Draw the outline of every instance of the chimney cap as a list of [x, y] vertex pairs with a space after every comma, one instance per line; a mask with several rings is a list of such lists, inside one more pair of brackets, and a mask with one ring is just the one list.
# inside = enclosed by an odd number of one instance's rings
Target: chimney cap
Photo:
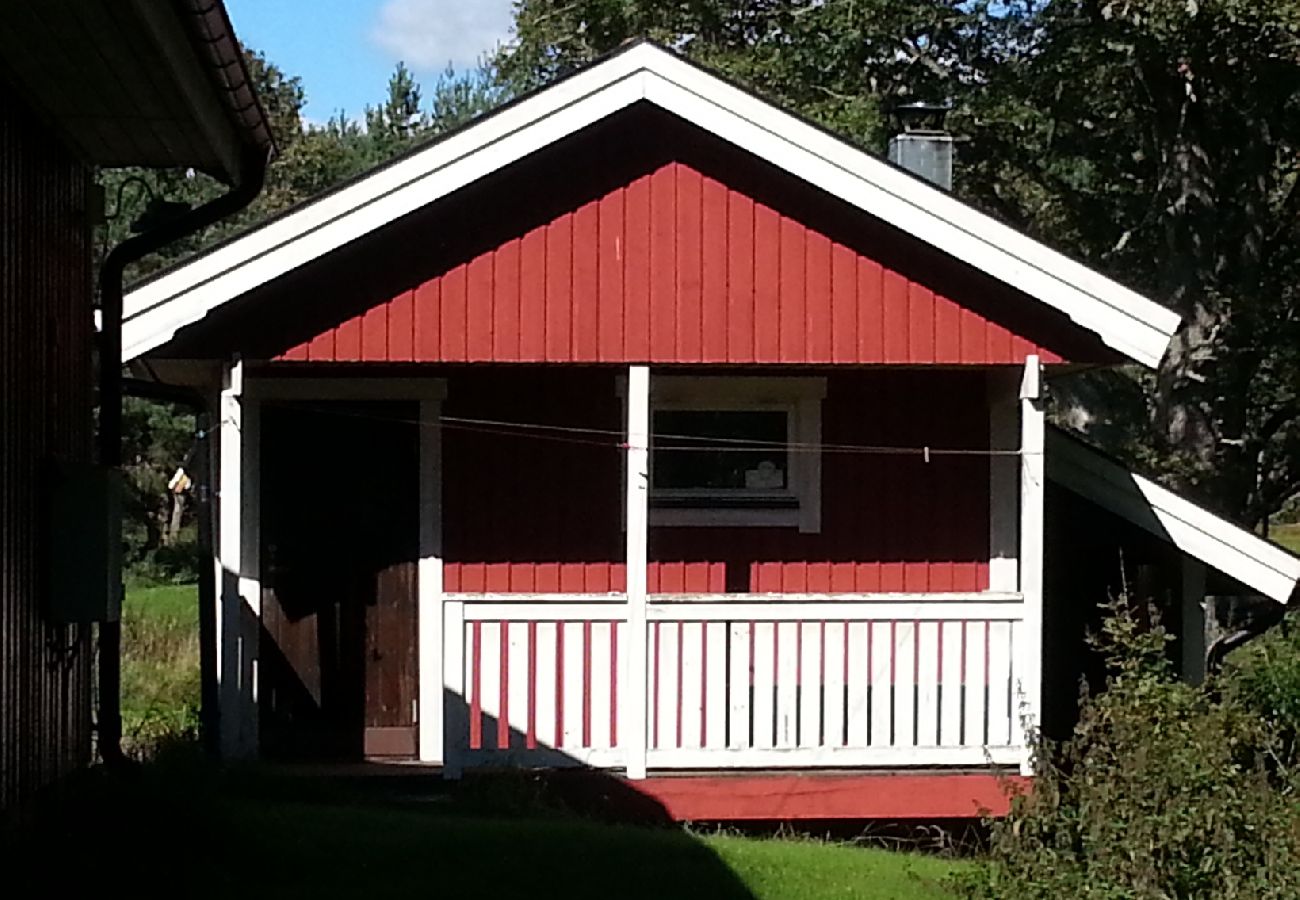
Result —
[[892, 109], [893, 116], [897, 119], [903, 133], [916, 133], [943, 134], [947, 132], [946, 119], [952, 108], [951, 103], [931, 103], [919, 101], [894, 105]]

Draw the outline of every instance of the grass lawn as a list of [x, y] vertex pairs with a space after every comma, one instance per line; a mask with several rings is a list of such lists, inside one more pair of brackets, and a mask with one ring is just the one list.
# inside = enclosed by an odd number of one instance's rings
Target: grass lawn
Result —
[[1294, 552], [1300, 553], [1300, 524], [1276, 525], [1271, 530], [1270, 535], [1273, 540]]
[[193, 585], [165, 585], [149, 587], [128, 587], [123, 605], [123, 723], [124, 747], [134, 756], [148, 756], [157, 745], [170, 739], [190, 736], [197, 726], [200, 693], [197, 587]]
[[159, 774], [159, 766], [148, 766], [125, 778], [100, 775], [51, 813], [49, 821], [24, 834], [8, 876], [13, 887], [49, 885], [43, 846], [77, 846], [77, 865], [63, 869], [59, 882], [70, 891], [105, 874], [108, 882], [93, 885], [98, 893], [148, 895], [165, 888], [184, 896], [227, 897], [508, 898], [742, 900], [940, 900], [951, 897], [946, 880], [971, 863], [804, 839], [746, 837], [716, 832], [697, 834], [678, 827], [637, 827], [602, 823], [544, 810], [510, 814], [468, 804], [440, 791], [405, 796], [320, 789], [312, 778], [199, 773]]

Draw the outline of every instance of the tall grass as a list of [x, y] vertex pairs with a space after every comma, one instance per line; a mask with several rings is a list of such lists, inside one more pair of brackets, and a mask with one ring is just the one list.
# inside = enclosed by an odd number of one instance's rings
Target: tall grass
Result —
[[128, 587], [123, 609], [122, 686], [123, 746], [128, 754], [141, 759], [150, 758], [167, 745], [194, 740], [198, 730], [201, 683], [198, 625], [197, 588], [192, 585], [165, 585], [149, 587]]

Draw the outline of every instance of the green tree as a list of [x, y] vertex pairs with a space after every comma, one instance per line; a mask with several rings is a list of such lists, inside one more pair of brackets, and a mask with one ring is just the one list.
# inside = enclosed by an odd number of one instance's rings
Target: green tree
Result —
[[[1295, 288], [1300, 260], [1296, 184], [1300, 115], [1300, 4], [1292, 0], [1058, 0], [1007, 5], [1001, 27], [1007, 52], [967, 96], [964, 192], [968, 198], [1177, 310], [1186, 319], [1155, 379], [1128, 371], [1099, 385], [1110, 401], [1118, 393], [1140, 400], [1124, 425], [1128, 443], [1180, 484], [1242, 523], [1260, 528], [1300, 487], [1300, 296]], [[1094, 376], [1062, 394], [1091, 394], [1100, 379]]]

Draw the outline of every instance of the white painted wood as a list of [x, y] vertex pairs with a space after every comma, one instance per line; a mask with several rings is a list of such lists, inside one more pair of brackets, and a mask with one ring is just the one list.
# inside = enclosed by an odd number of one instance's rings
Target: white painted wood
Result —
[[777, 682], [776, 657], [776, 624], [769, 622], [758, 622], [753, 624], [753, 670], [754, 674], [752, 736], [752, 745], [756, 748], [771, 748], [776, 746], [775, 737], [775, 691]]
[[[1019, 545], [1019, 458], [1012, 455], [992, 455], [988, 458], [990, 491], [989, 520], [990, 591], [1018, 592], [1019, 574], [1018, 559]], [[1020, 372], [1013, 369], [997, 369], [988, 374], [990, 450], [1014, 453], [1020, 449], [1019, 404], [1018, 400]]]
[[927, 621], [918, 624], [917, 662], [918, 676], [917, 706], [916, 710], [917, 724], [917, 742], [919, 746], [938, 746], [939, 704], [938, 678], [939, 662], [939, 623]]
[[648, 762], [654, 769], [745, 769], [822, 768], [929, 768], [949, 766], [985, 769], [990, 765], [1016, 767], [1025, 750], [1018, 747], [900, 747], [832, 747], [752, 749], [745, 751], [705, 749], [656, 749], [648, 752]]
[[1182, 598], [1180, 643], [1181, 647], [1181, 672], [1183, 679], [1192, 684], [1202, 684], [1206, 675], [1207, 629], [1206, 616], [1206, 566], [1201, 562], [1185, 555], [1182, 559]]
[[642, 779], [646, 774], [645, 751], [647, 747], [647, 695], [649, 684], [647, 664], [648, 638], [646, 605], [647, 601], [649, 458], [651, 381], [649, 368], [645, 366], [630, 366], [627, 375], [626, 478], [624, 497], [625, 515], [627, 620], [626, 669], [620, 684], [619, 707], [627, 713], [619, 729], [622, 745], [627, 748], [627, 778]]
[[871, 668], [870, 746], [874, 748], [888, 747], [894, 745], [895, 698], [898, 689], [893, 683], [893, 669], [895, 664], [894, 641], [892, 623], [884, 622], [870, 623], [871, 641]]
[[797, 745], [803, 747], [816, 747], [822, 744], [822, 726], [821, 693], [822, 685], [821, 622], [803, 623], [799, 627], [799, 636], [802, 646], [799, 663], [798, 688], [799, 693]]
[[[501, 635], [504, 624], [484, 621], [480, 626], [480, 665], [479, 674], [480, 706], [484, 720], [482, 741], [485, 748], [496, 748], [498, 744], [498, 724], [501, 719], [505, 687], [501, 680]], [[448, 601], [449, 608], [453, 601]]]
[[505, 604], [493, 602], [477, 602], [471, 599], [475, 594], [448, 594], [448, 598], [464, 603], [468, 621], [560, 622], [619, 621], [625, 616], [625, 605], [620, 597], [619, 603], [595, 603], [587, 598], [582, 598], [577, 602], [567, 602], [561, 600]]
[[331, 193], [131, 291], [127, 296], [123, 346], [128, 360], [154, 349], [215, 308], [643, 99], [878, 217], [909, 234], [1059, 310], [1111, 346], [1149, 367], [1157, 365], [1179, 321], [1175, 314], [958, 201], [949, 194], [896, 170], [890, 165], [657, 48], [643, 44], [625, 50], [391, 166], [383, 167], [337, 192]]
[[248, 597], [252, 585], [246, 575], [249, 560], [245, 556], [251, 536], [244, 533], [253, 527], [246, 504], [251, 494], [249, 482], [256, 476], [247, 469], [256, 467], [255, 436], [245, 428], [251, 405], [242, 398], [246, 387], [244, 363], [237, 358], [223, 366], [223, 387], [220, 395], [217, 488], [218, 627], [217, 641], [220, 724], [219, 745], [223, 759], [240, 760], [257, 756], [255, 661], [257, 652], [256, 623]]
[[985, 646], [988, 628], [987, 623], [969, 622], [961, 624], [965, 631], [966, 647], [963, 710], [963, 733], [959, 743], [978, 746], [987, 744], [987, 714], [985, 672]]
[[418, 474], [420, 558], [417, 567], [418, 740], [419, 759], [424, 763], [436, 765], [444, 761], [445, 728], [443, 649], [444, 645], [443, 576], [441, 503], [442, 465], [441, 455], [440, 404], [439, 400], [421, 400], [419, 410], [420, 421]]
[[871, 712], [869, 697], [871, 674], [871, 627], [869, 623], [854, 621], [847, 624], [848, 638], [848, 654], [847, 746], [866, 747], [869, 743]]
[[776, 747], [791, 748], [797, 746], [799, 689], [798, 688], [799, 628], [796, 622], [779, 622], [776, 626], [777, 651], [776, 656]]
[[706, 653], [704, 679], [705, 686], [703, 699], [705, 710], [704, 733], [702, 737], [702, 747], [723, 748], [727, 746], [726, 725], [729, 700], [728, 689], [728, 649], [729, 627], [728, 623], [706, 623], [700, 626], [703, 630]]
[[[261, 427], [261, 403], [244, 395], [240, 400], [242, 408], [240, 452], [242, 477], [240, 487], [240, 553], [238, 590], [241, 601], [240, 663], [241, 697], [244, 702], [241, 718], [240, 757], [248, 759], [256, 758], [260, 751], [260, 734], [258, 708], [260, 703], [259, 678], [261, 639], [262, 592], [260, 573], [261, 475], [260, 471]], [[245, 377], [245, 390], [251, 383]]]
[[[1045, 405], [1041, 391], [1042, 367], [1038, 356], [1030, 355], [1026, 359], [1021, 390], [1021, 457], [1020, 546], [1019, 557], [1020, 579], [1019, 589], [1024, 599], [1022, 626], [1017, 628], [1018, 639], [1014, 648], [1014, 663], [1018, 676], [1014, 691], [1020, 714], [1013, 716], [1011, 743], [1029, 747], [1027, 733], [1038, 727], [1041, 714], [1044, 581], [1044, 505], [1046, 476], [1045, 459]], [[1027, 754], [1022, 764], [1022, 775], [1032, 775], [1032, 761]]]
[[681, 626], [681, 679], [680, 683], [681, 725], [680, 742], [683, 747], [697, 748], [702, 746], [701, 736], [702, 730], [704, 676], [703, 663], [703, 630], [706, 623], [686, 623]]
[[939, 737], [937, 743], [941, 746], [958, 746], [962, 744], [961, 723], [963, 700], [961, 693], [963, 674], [962, 639], [965, 622], [945, 622], [940, 625], [942, 632], [942, 677], [940, 682], [939, 715]]
[[824, 703], [823, 710], [823, 744], [830, 746], [844, 746], [846, 705], [845, 676], [845, 657], [846, 625], [842, 622], [829, 622], [824, 625], [823, 684]]
[[[891, 603], [916, 605], [901, 607], [905, 611], [915, 611], [933, 619], [951, 611], [933, 609], [935, 605], [954, 604], [954, 609], [967, 609], [972, 604], [983, 603], [995, 606], [1013, 606], [1022, 600], [1016, 592], [868, 593], [746, 593], [647, 594], [648, 603], [657, 611], [703, 604], [724, 604], [729, 609], [749, 608], [738, 606], [745, 603], [766, 606], [776, 603], [788, 603], [806, 611], [799, 615], [811, 615], [809, 604], [834, 604], [834, 609], [847, 604], [863, 604], [874, 608]], [[607, 608], [592, 610], [592, 616], [622, 621], [622, 611], [609, 607], [627, 602], [625, 593], [599, 593], [445, 592], [445, 598], [478, 605], [489, 604], [492, 612], [508, 616], [538, 614], [552, 605], [575, 603], [602, 605]], [[518, 612], [510, 607], [524, 608]]]
[[591, 626], [591, 746], [595, 748], [612, 748], [611, 719], [611, 696], [613, 688], [611, 673], [611, 653], [614, 627], [611, 623], [597, 622]]
[[542, 615], [547, 609], [560, 609], [565, 604], [582, 604], [588, 607], [581, 610], [598, 620], [623, 621], [624, 612], [616, 607], [626, 602], [626, 593], [563, 593], [553, 592], [531, 593], [477, 592], [446, 592], [444, 596], [446, 600], [454, 600], [472, 605], [482, 615], [488, 613], [508, 617], [519, 617], [523, 620], [544, 621], [555, 621], [554, 615], [549, 617]]
[[[538, 745], [553, 748], [562, 746], [560, 739], [564, 739], [563, 746], [574, 746], [567, 741], [567, 735], [558, 735], [556, 727], [558, 691], [557, 678], [558, 632], [565, 624], [551, 622], [536, 623], [536, 639], [535, 732]], [[566, 706], [565, 713], [567, 718], [568, 711]]]
[[895, 746], [911, 747], [917, 744], [916, 667], [917, 626], [915, 622], [898, 622], [894, 624], [893, 647], [895, 660], [894, 675], [893, 742]]
[[442, 605], [444, 651], [442, 655], [442, 680], [447, 700], [443, 707], [443, 733], [442, 752], [444, 777], [454, 779], [460, 777], [463, 757], [468, 745], [469, 709], [474, 674], [470, 671], [472, 661], [466, 651], [466, 630], [461, 602], [450, 601]]
[[564, 630], [563, 747], [584, 747], [583, 728], [584, 666], [585, 626], [581, 623], [569, 622], [561, 626]]
[[736, 622], [729, 625], [730, 659], [730, 670], [728, 676], [728, 736], [725, 745], [732, 749], [742, 749], [751, 746], [751, 699], [753, 686], [750, 651], [752, 630], [749, 622]]
[[1057, 429], [1048, 429], [1048, 476], [1054, 481], [1179, 548], [1183, 552], [1283, 605], [1288, 602], [1300, 584], [1300, 560], [1273, 544], [1185, 500], [1148, 479], [1134, 473]]
[[656, 602], [649, 605], [647, 612], [651, 621], [752, 621], [819, 622], [831, 620], [849, 621], [942, 620], [949, 621], [972, 620], [1019, 620], [1023, 614], [1021, 603], [947, 602], [836, 602], [790, 603], [775, 600], [768, 602], [729, 602], [677, 604]]
[[657, 634], [657, 664], [653, 669], [657, 690], [657, 706], [654, 717], [656, 739], [649, 745], [659, 748], [673, 748], [679, 746], [679, 737], [677, 729], [677, 716], [680, 704], [679, 681], [678, 675], [680, 624], [663, 622], [653, 624], [652, 639]]
[[[1007, 622], [990, 622], [989, 627], [988, 673], [988, 720], [989, 746], [1006, 746], [1011, 744], [1016, 709], [1012, 696], [1011, 676], [1012, 660], [1012, 624]], [[1019, 729], [1015, 727], [1014, 732], [1019, 735]]]
[[508, 702], [508, 716], [511, 746], [523, 746], [528, 729], [530, 707], [528, 670], [529, 660], [529, 624], [518, 622], [504, 623], [502, 627], [507, 629], [508, 638], [507, 683], [504, 687]]

